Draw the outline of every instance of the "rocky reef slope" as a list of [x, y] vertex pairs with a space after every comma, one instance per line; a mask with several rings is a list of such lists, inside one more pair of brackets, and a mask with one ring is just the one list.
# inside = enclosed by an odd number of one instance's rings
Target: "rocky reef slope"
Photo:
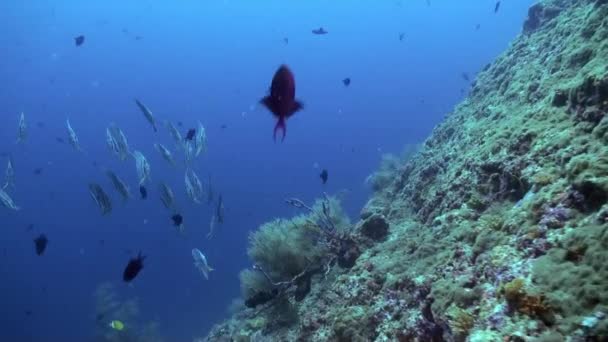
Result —
[[[362, 211], [360, 221], [351, 228], [348, 239], [352, 262], [342, 268], [332, 263], [335, 258], [317, 260], [329, 263], [321, 272], [309, 273], [308, 292], [296, 300], [286, 295], [278, 306], [273, 300], [235, 313], [231, 319], [215, 327], [205, 339], [209, 341], [561, 341], [608, 340], [608, 152], [608, 0], [552, 0], [539, 3], [531, 8], [522, 32], [505, 53], [479, 73], [467, 99], [437, 127], [419, 152], [393, 172], [393, 181], [379, 188]], [[337, 250], [336, 258], [343, 256], [344, 250]]]

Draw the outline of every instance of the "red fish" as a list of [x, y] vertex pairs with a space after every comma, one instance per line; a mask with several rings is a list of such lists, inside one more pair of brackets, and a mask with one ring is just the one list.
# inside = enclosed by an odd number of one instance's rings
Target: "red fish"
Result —
[[271, 111], [278, 120], [274, 128], [273, 137], [276, 142], [277, 131], [282, 131], [282, 142], [285, 138], [286, 134], [286, 120], [296, 112], [303, 108], [303, 105], [295, 99], [295, 80], [293, 74], [286, 65], [281, 65], [274, 75], [270, 89], [270, 94], [262, 99], [261, 99], [260, 103], [264, 105], [267, 109]]

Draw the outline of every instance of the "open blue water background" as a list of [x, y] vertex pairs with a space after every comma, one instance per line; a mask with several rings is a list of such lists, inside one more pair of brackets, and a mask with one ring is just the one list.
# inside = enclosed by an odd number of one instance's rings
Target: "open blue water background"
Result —
[[[2, 172], [9, 154], [15, 160], [16, 189], [10, 193], [22, 209], [16, 213], [0, 207], [0, 341], [90, 341], [96, 332], [95, 289], [100, 283], [111, 281], [122, 299], [138, 298], [142, 321], [157, 320], [166, 341], [189, 341], [206, 333], [212, 324], [226, 316], [226, 306], [239, 295], [238, 270], [249, 266], [246, 251], [248, 233], [269, 219], [298, 213], [283, 203], [285, 197], [296, 196], [310, 203], [324, 191], [343, 194], [343, 204], [354, 221], [370, 193], [364, 180], [377, 166], [383, 152], [399, 153], [405, 144], [420, 143], [464, 95], [470, 85], [460, 76], [464, 71], [471, 77], [499, 54], [520, 31], [531, 0], [504, 1], [498, 14], [493, 13], [495, 0], [430, 0], [377, 1], [361, 0], [337, 1], [231, 0], [129, 1], [34, 0], [0, 2], [0, 148]], [[155, 134], [132, 101], [136, 96], [151, 109], [159, 121], [183, 122], [182, 134], [199, 120], [206, 126], [210, 151], [196, 161], [195, 168], [201, 179], [211, 178], [215, 191], [223, 193], [227, 217], [212, 241], [206, 238], [212, 207], [190, 203], [183, 189], [184, 167], [171, 168], [152, 147], [156, 141], [172, 147], [172, 140], [162, 125]], [[125, 131], [132, 148], [142, 151], [151, 163], [153, 184], [146, 202], [136, 197], [123, 204], [102, 170], [109, 167], [128, 182], [137, 196], [136, 168], [132, 159], [120, 163], [105, 146], [105, 128], [113, 121]], [[288, 121], [285, 143], [272, 142], [273, 117], [256, 102], [265, 95], [275, 69], [285, 62], [295, 73], [298, 97], [306, 107]], [[157, 185], [161, 180], [174, 187], [188, 234], [181, 238], [171, 225], [169, 215], [158, 198]], [[100, 183], [113, 198], [114, 211], [103, 218], [87, 192], [90, 181]], [[147, 256], [144, 269], [131, 286], [121, 282], [122, 271], [130, 257], [140, 250]], [[193, 267], [190, 250], [199, 247], [216, 270], [206, 282]], [[65, 119], [69, 118], [86, 152], [80, 154], [67, 145], [56, 142], [56, 136], [66, 139]], [[18, 113], [25, 112], [29, 137], [24, 145], [16, 145]], [[42, 232], [50, 238], [45, 255], [36, 256], [32, 239]], [[329, 183], [322, 186], [315, 163], [329, 171]], [[321, 36], [311, 34], [311, 30], [323, 26], [330, 34]], [[76, 48], [73, 37], [85, 34], [85, 44]], [[352, 84], [345, 88], [340, 80], [350, 76]], [[40, 176], [32, 171], [42, 167]]]

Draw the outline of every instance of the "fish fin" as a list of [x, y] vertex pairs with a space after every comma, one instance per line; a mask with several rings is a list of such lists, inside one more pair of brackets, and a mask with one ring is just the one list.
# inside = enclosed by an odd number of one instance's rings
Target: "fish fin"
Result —
[[304, 107], [304, 106], [301, 102], [296, 100], [297, 101], [294, 101], [291, 109], [290, 112], [287, 117], [288, 117], [303, 109]]
[[282, 118], [280, 117], [277, 122], [274, 129], [273, 136], [274, 141], [276, 142], [277, 134], [280, 131], [282, 131], [281, 142], [283, 142], [285, 138], [286, 134], [286, 126], [284, 118]]
[[277, 112], [275, 104], [271, 97], [272, 96], [266, 96], [260, 100], [260, 104], [264, 105], [265, 107], [275, 115], [277, 115]]

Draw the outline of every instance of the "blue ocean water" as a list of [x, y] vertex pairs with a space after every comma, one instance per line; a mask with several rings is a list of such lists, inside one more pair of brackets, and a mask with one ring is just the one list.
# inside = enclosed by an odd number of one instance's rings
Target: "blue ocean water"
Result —
[[[166, 341], [191, 341], [227, 315], [226, 309], [232, 299], [239, 296], [238, 270], [250, 266], [246, 253], [248, 233], [269, 219], [298, 213], [282, 201], [286, 197], [298, 197], [310, 203], [325, 192], [342, 194], [343, 204], [354, 221], [371, 192], [364, 180], [377, 167], [383, 152], [399, 153], [405, 144], [420, 143], [452, 107], [465, 97], [469, 84], [461, 74], [473, 75], [500, 53], [519, 32], [531, 0], [503, 1], [499, 13], [494, 13], [495, 0], [469, 0], [393, 1], [244, 1], [114, 1], [0, 1], [0, 84], [0, 163], [2, 172], [10, 155], [16, 170], [16, 189], [10, 193], [22, 210], [14, 212], [0, 207], [0, 341], [90, 341], [98, 331], [95, 291], [99, 284], [112, 281], [121, 299], [138, 298], [141, 321], [157, 320]], [[213, 240], [206, 237], [213, 206], [193, 204], [184, 193], [184, 166], [170, 167], [153, 148], [156, 141], [172, 147], [172, 140], [162, 124], [155, 134], [132, 99], [141, 99], [160, 121], [183, 122], [182, 134], [201, 120], [208, 134], [208, 153], [196, 160], [195, 170], [203, 180], [210, 176], [215, 191], [223, 195], [227, 215]], [[257, 102], [267, 91], [274, 71], [283, 63], [289, 65], [296, 77], [297, 95], [306, 108], [288, 120], [285, 142], [272, 142], [273, 117]], [[124, 130], [132, 148], [142, 151], [152, 165], [152, 183], [148, 200], [138, 199], [135, 164], [131, 158], [123, 163], [112, 156], [105, 145], [105, 129], [112, 121]], [[186, 237], [178, 235], [158, 197], [157, 185], [162, 180], [173, 187], [186, 227]], [[114, 211], [103, 217], [87, 191], [89, 182], [100, 183], [113, 198]], [[123, 204], [102, 170], [110, 168], [129, 183], [135, 197]], [[143, 271], [130, 286], [121, 279], [126, 262], [140, 251], [147, 257]], [[192, 265], [191, 248], [201, 248], [215, 270], [207, 282]], [[80, 153], [55, 138], [67, 139], [65, 120], [69, 118], [85, 152]], [[24, 144], [16, 145], [19, 113], [24, 111], [28, 125], [28, 137]], [[32, 239], [44, 232], [50, 241], [44, 255], [36, 256]], [[318, 176], [321, 167], [329, 170], [329, 182], [323, 187]], [[85, 43], [77, 48], [73, 37], [85, 35]], [[330, 33], [321, 36], [310, 33], [321, 26]], [[347, 88], [341, 82], [347, 76], [353, 81]]]

